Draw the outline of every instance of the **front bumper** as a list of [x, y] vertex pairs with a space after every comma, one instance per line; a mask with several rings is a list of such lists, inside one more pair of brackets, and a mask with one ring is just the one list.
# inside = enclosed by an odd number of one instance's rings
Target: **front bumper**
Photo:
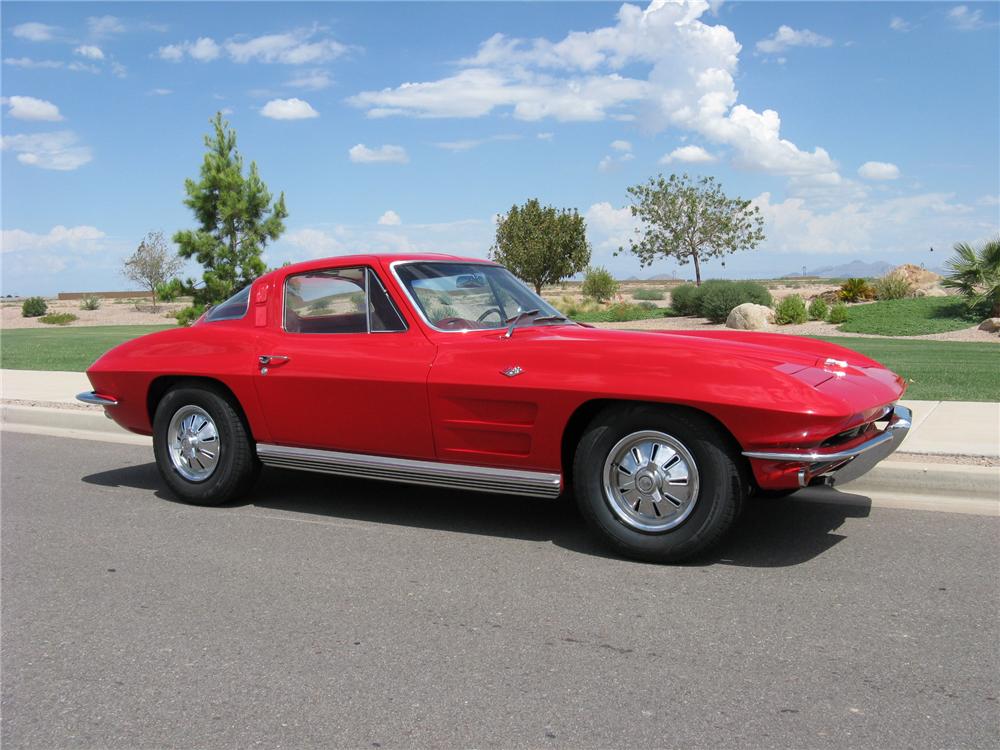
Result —
[[96, 393], [91, 391], [77, 394], [76, 399], [82, 402], [90, 405], [111, 406], [115, 406], [119, 403], [116, 398]]
[[742, 454], [747, 458], [787, 465], [798, 465], [797, 477], [799, 488], [819, 483], [831, 485], [850, 482], [865, 474], [898, 449], [912, 425], [912, 412], [907, 408], [896, 404], [882, 419], [887, 421], [886, 427], [859, 444], [847, 447], [835, 446], [806, 449], [791, 449], [776, 451], [747, 451]]

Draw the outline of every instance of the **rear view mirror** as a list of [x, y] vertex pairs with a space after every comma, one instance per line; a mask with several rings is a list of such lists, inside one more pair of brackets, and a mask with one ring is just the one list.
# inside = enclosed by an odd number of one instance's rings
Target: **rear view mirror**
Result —
[[479, 274], [458, 275], [456, 282], [456, 287], [460, 289], [465, 289], [484, 288], [486, 285], [485, 277]]

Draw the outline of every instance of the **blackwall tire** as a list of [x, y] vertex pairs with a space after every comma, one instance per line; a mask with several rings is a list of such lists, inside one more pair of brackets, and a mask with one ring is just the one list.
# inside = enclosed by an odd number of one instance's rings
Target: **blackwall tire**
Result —
[[747, 491], [733, 439], [711, 419], [691, 410], [650, 405], [608, 407], [591, 422], [581, 439], [574, 457], [574, 489], [581, 513], [600, 537], [621, 555], [649, 562], [677, 562], [706, 551], [720, 542], [739, 515]]
[[260, 466], [253, 441], [246, 428], [236, 405], [226, 393], [209, 387], [192, 385], [178, 387], [166, 393], [157, 406], [153, 423], [153, 437], [154, 453], [159, 472], [170, 489], [179, 499], [192, 504], [208, 506], [219, 505], [239, 497], [247, 492], [256, 480]]

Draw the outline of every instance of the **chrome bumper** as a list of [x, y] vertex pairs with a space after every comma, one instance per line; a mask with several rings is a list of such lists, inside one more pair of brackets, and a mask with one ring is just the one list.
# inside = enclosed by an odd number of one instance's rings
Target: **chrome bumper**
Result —
[[905, 407], [896, 404], [884, 419], [889, 419], [886, 427], [874, 437], [860, 444], [844, 450], [838, 450], [837, 446], [811, 449], [791, 449], [780, 451], [747, 451], [742, 454], [748, 458], [804, 464], [798, 473], [799, 486], [804, 487], [819, 481], [829, 485], [846, 483], [859, 478], [898, 449], [912, 425], [912, 412]]
[[116, 406], [119, 402], [114, 398], [98, 394], [94, 392], [85, 392], [83, 393], [77, 394], [76, 399], [82, 402], [90, 405], [109, 406]]

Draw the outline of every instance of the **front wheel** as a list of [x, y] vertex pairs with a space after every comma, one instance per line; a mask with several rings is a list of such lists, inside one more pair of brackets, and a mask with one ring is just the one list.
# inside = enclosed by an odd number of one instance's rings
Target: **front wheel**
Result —
[[157, 406], [153, 424], [154, 453], [160, 474], [173, 492], [186, 502], [201, 505], [220, 505], [248, 491], [260, 470], [253, 443], [236, 407], [224, 393], [207, 387], [176, 387], [167, 393]]
[[611, 407], [597, 416], [583, 435], [574, 459], [574, 479], [578, 505], [589, 524], [622, 555], [650, 562], [676, 562], [706, 550], [718, 542], [737, 519], [746, 488], [727, 435], [711, 420], [690, 410], [644, 405]]

